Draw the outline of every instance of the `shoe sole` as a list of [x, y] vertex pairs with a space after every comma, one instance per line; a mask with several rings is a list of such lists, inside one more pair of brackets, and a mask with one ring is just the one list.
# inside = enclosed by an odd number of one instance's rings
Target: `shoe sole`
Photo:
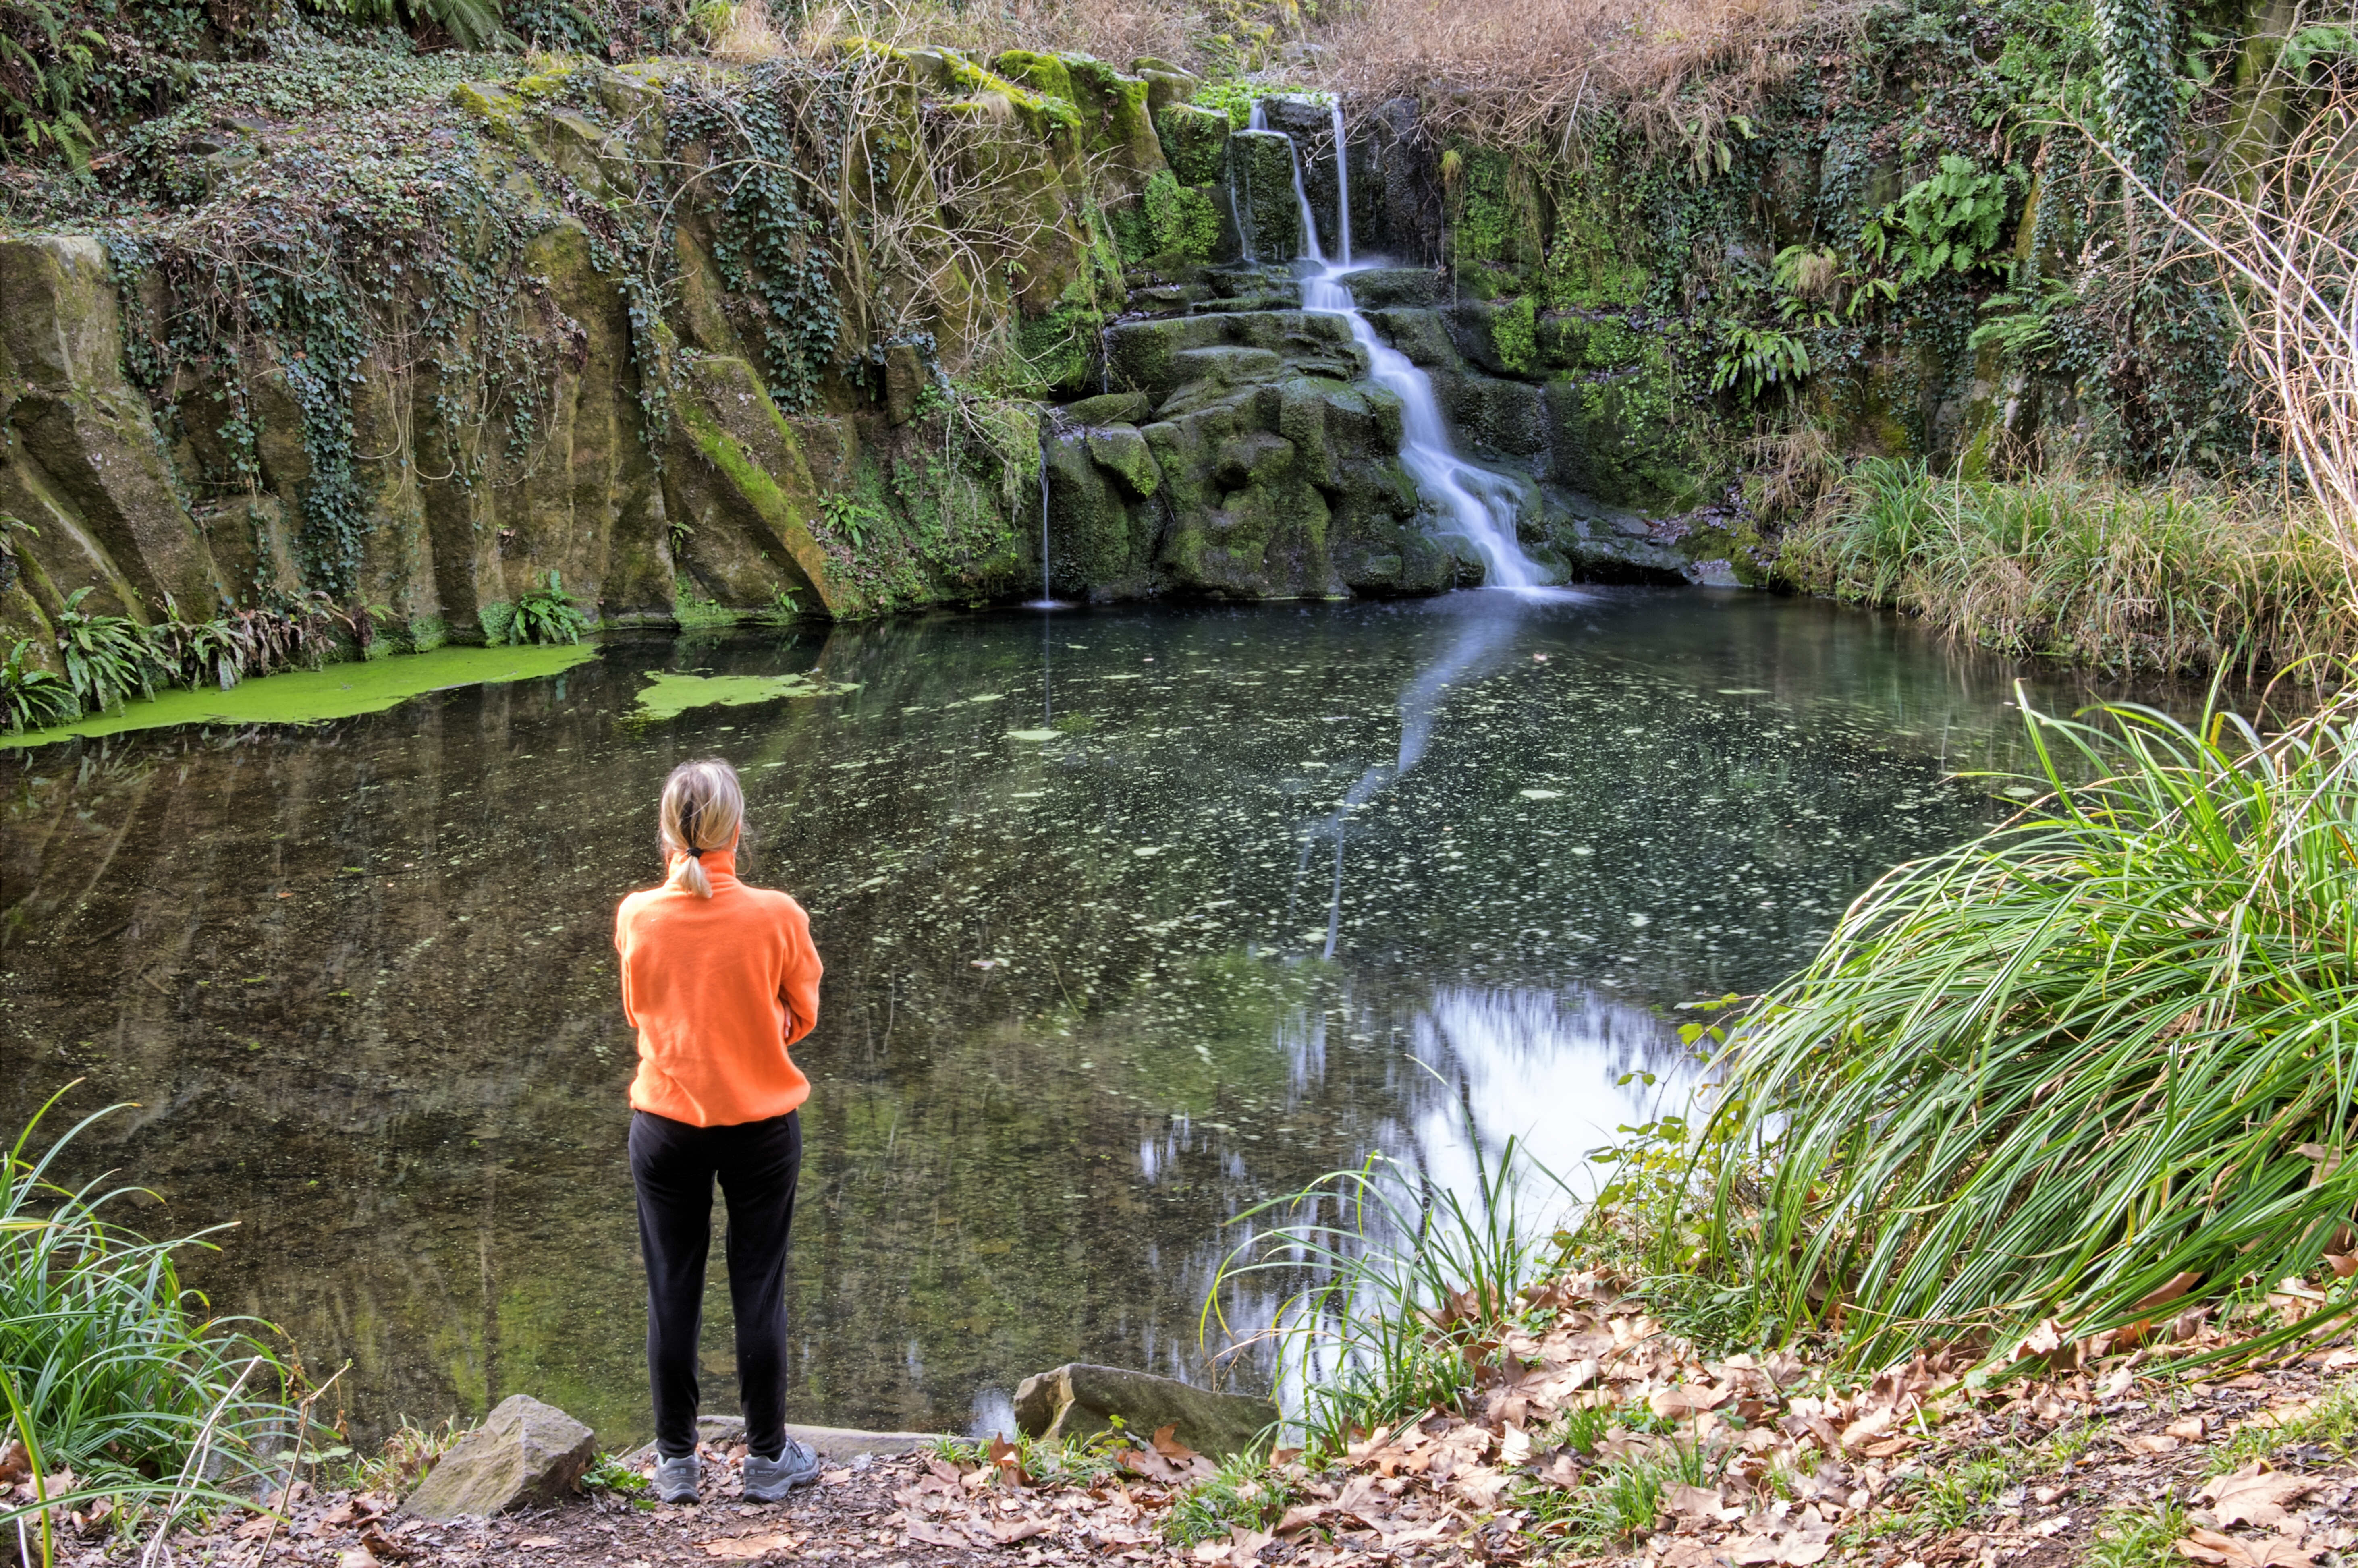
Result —
[[758, 1503], [770, 1503], [783, 1500], [795, 1490], [815, 1484], [818, 1478], [818, 1473], [815, 1471], [808, 1475], [789, 1480], [773, 1491], [766, 1488], [759, 1489], [750, 1487], [743, 1488], [743, 1495], [746, 1500]]

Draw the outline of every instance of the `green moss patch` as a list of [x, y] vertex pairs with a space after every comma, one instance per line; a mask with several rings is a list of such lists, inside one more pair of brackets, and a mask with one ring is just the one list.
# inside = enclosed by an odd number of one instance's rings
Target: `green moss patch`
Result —
[[697, 708], [746, 706], [791, 697], [835, 697], [856, 689], [857, 683], [831, 683], [799, 674], [778, 676], [706, 676], [653, 670], [644, 672], [651, 684], [639, 692], [632, 717], [646, 720], [667, 719]]
[[584, 645], [503, 647], [444, 647], [430, 653], [247, 679], [226, 691], [174, 689], [114, 712], [48, 730], [0, 736], [0, 746], [40, 745], [74, 737], [94, 737], [140, 730], [182, 725], [316, 722], [381, 711], [420, 695], [464, 686], [493, 684], [553, 676], [597, 656], [595, 648]]

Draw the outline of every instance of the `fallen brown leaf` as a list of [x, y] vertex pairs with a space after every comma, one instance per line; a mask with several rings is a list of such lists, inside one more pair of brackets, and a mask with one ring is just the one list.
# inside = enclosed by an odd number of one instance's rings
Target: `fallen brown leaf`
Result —
[[2255, 1461], [2252, 1465], [2226, 1476], [2215, 1477], [2198, 1491], [2197, 1498], [2211, 1504], [2210, 1511], [2221, 1525], [2250, 1524], [2265, 1528], [2279, 1524], [2289, 1516], [2283, 1504], [2308, 1495], [2318, 1484], [2313, 1478], [2266, 1470], [2265, 1461]]
[[2238, 1568], [2306, 1568], [2311, 1555], [2300, 1541], [2279, 1535], [2254, 1540], [2239, 1539], [2198, 1527], [2174, 1545], [2180, 1554], [2199, 1562]]
[[[701, 1550], [713, 1557], [725, 1559], [748, 1560], [763, 1557], [773, 1552], [782, 1552], [793, 1547], [794, 1538], [784, 1532], [732, 1537], [703, 1543]], [[535, 1542], [528, 1541], [520, 1544], [530, 1546]], [[963, 1547], [968, 1543], [961, 1540], [956, 1543]]]

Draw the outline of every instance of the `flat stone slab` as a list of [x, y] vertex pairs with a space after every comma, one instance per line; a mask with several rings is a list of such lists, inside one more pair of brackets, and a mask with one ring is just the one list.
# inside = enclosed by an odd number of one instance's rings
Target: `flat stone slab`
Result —
[[[909, 1452], [930, 1443], [945, 1440], [946, 1434], [898, 1432], [878, 1432], [787, 1423], [785, 1434], [811, 1447], [822, 1460], [839, 1465], [863, 1454], [893, 1455]], [[698, 1417], [698, 1442], [720, 1447], [742, 1441], [745, 1422], [740, 1415], [708, 1415]], [[652, 1441], [628, 1454], [622, 1462], [633, 1468], [646, 1464], [656, 1453]]]
[[488, 1518], [521, 1507], [552, 1505], [572, 1492], [596, 1454], [597, 1441], [593, 1430], [562, 1411], [523, 1394], [503, 1400], [480, 1427], [466, 1435], [444, 1455], [398, 1510], [405, 1516], [437, 1521], [466, 1517]]
[[1114, 1416], [1141, 1444], [1164, 1425], [1174, 1426], [1176, 1440], [1215, 1460], [1261, 1445], [1280, 1418], [1276, 1405], [1269, 1399], [1214, 1391], [1145, 1372], [1075, 1362], [1024, 1379], [1014, 1395], [1013, 1407], [1019, 1429], [1028, 1437], [1051, 1440], [1087, 1437], [1111, 1429]]

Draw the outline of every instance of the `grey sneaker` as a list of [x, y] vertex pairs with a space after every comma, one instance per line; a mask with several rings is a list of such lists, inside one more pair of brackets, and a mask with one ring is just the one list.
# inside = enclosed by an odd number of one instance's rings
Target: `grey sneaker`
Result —
[[693, 1453], [676, 1458], [659, 1458], [653, 1477], [654, 1489], [661, 1501], [669, 1504], [696, 1504], [699, 1499], [700, 1464], [697, 1455]]
[[784, 1498], [792, 1489], [817, 1481], [821, 1470], [821, 1461], [812, 1449], [789, 1436], [779, 1458], [770, 1460], [750, 1454], [742, 1463], [743, 1494], [748, 1501], [763, 1503], [774, 1502]]

